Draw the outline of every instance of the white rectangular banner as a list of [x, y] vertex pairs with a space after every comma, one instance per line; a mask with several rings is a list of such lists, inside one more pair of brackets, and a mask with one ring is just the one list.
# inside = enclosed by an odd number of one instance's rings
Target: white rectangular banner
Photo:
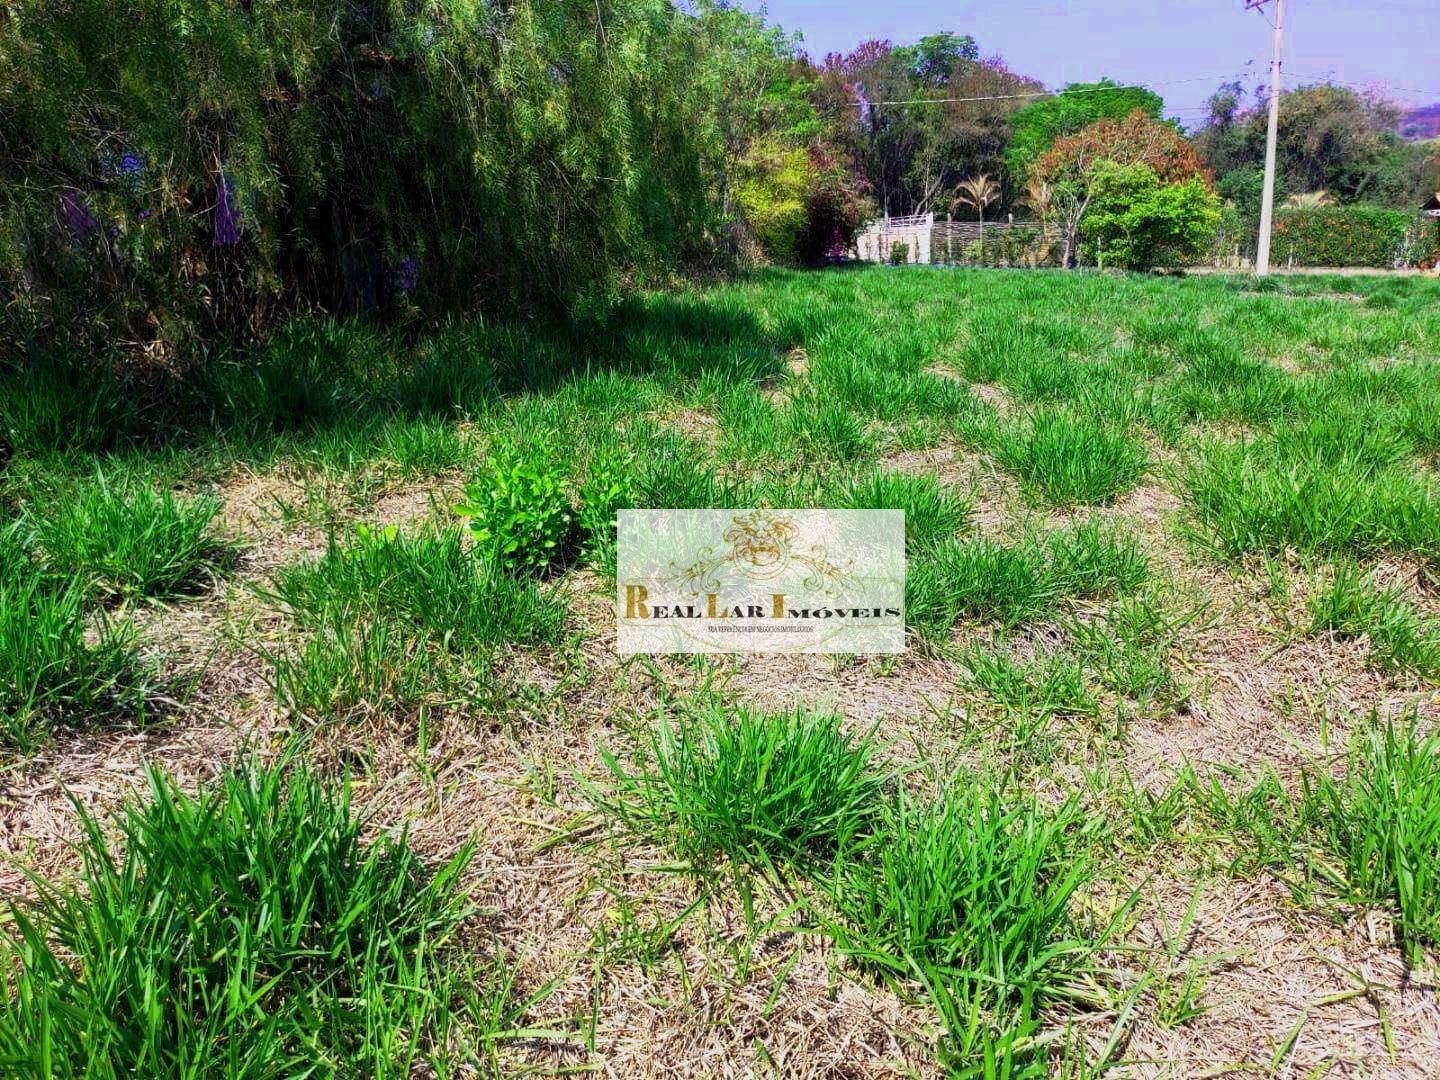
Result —
[[899, 510], [620, 510], [618, 522], [618, 646], [620, 653], [899, 653], [904, 651], [904, 512]]

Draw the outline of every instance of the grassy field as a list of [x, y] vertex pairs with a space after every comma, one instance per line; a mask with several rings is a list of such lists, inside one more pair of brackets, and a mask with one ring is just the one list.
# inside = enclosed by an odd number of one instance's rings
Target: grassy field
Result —
[[[632, 300], [603, 325], [557, 331], [473, 321], [393, 337], [354, 323], [307, 323], [182, 383], [117, 376], [62, 357], [5, 372], [0, 407], [14, 450], [0, 482], [0, 884], [9, 896], [0, 1062], [11, 1075], [462, 1075], [596, 1070], [609, 1075], [1138, 1075], [1429, 1076], [1440, 1053], [1440, 1005], [1432, 989], [1440, 930], [1440, 358], [1440, 282], [1393, 278], [1177, 279], [1027, 272], [870, 268], [759, 279]], [[614, 513], [618, 507], [897, 507], [907, 511], [909, 651], [901, 657], [618, 657], [613, 650]]]

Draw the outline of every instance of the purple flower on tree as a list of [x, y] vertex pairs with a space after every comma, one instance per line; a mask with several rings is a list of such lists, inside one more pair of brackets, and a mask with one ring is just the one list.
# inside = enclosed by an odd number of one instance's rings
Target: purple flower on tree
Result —
[[213, 243], [215, 247], [230, 246], [238, 243], [240, 239], [238, 219], [234, 209], [235, 187], [233, 180], [222, 171], [217, 186], [217, 200], [214, 213], [214, 232]]
[[137, 187], [145, 171], [145, 161], [142, 155], [128, 151], [122, 155], [119, 165], [119, 172], [123, 180], [132, 190]]
[[417, 260], [411, 257], [407, 257], [398, 264], [396, 271], [397, 287], [401, 293], [410, 293], [415, 289], [418, 283], [419, 266]]

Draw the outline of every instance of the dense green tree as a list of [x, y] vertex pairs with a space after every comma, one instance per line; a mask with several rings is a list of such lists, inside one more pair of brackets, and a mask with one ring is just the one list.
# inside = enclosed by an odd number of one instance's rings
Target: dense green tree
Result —
[[[855, 171], [865, 179], [880, 209], [892, 215], [954, 210], [953, 193], [958, 181], [983, 172], [997, 173], [1010, 135], [1010, 118], [1025, 102], [1014, 96], [1041, 92], [1040, 83], [1013, 73], [998, 58], [980, 60], [972, 39], [936, 34], [913, 46], [895, 47], [884, 41], [863, 42], [852, 54], [827, 56], [817, 94], [822, 113], [831, 118], [830, 139], [847, 152]], [[942, 80], [939, 73], [945, 64], [949, 69]]]
[[1103, 159], [1096, 164], [1089, 177], [1090, 208], [1081, 225], [1084, 242], [1100, 266], [1144, 271], [1175, 262], [1183, 263], [1202, 252], [1214, 236], [1221, 220], [1221, 202], [1198, 175], [1179, 183], [1164, 184], [1155, 169], [1145, 163], [1123, 164]]
[[[1031, 167], [1030, 184], [1048, 192], [1049, 218], [1061, 227], [1064, 265], [1072, 266], [1078, 258], [1082, 228], [1096, 196], [1095, 178], [1110, 165], [1131, 166], [1143, 165], [1154, 174], [1159, 185], [1173, 185], [1197, 181], [1206, 192], [1213, 192], [1213, 177], [1190, 142], [1171, 123], [1155, 119], [1139, 108], [1123, 119], [1108, 118], [1095, 123], [1074, 134], [1060, 137]], [[1119, 196], [1111, 196], [1112, 209]]]
[[1096, 83], [1071, 83], [1056, 95], [1030, 103], [1012, 118], [1013, 133], [1005, 153], [1006, 170], [1012, 183], [1024, 185], [1035, 162], [1050, 149], [1059, 138], [1076, 133], [1101, 120], [1127, 117], [1137, 110], [1158, 121], [1163, 111], [1163, 100], [1151, 90], [1138, 87], [1122, 87], [1107, 78]]
[[[1397, 131], [1402, 111], [1382, 97], [1323, 82], [1282, 93], [1277, 148], [1277, 189], [1280, 196], [1326, 190], [1343, 203], [1366, 201], [1401, 207], [1412, 205], [1437, 178], [1422, 146], [1404, 142]], [[1238, 82], [1223, 85], [1210, 100], [1208, 117], [1194, 138], [1208, 165], [1218, 174], [1220, 191], [1251, 215], [1258, 214], [1258, 178], [1263, 170], [1269, 98], [1259, 92], [1250, 101]]]
[[[297, 308], [432, 311], [462, 306], [588, 306], [604, 301], [620, 287], [709, 256], [718, 218], [717, 188], [734, 88], [710, 25], [662, 0], [517, 0], [503, 5], [397, 0], [258, 0], [245, 4], [154, 0], [118, 5], [99, 0], [13, 0], [0, 18], [0, 299], [12, 327], [41, 338], [62, 330], [98, 342], [123, 341], [169, 356], [217, 334], [257, 336], [276, 315]], [[781, 106], [781, 122], [804, 124]]]

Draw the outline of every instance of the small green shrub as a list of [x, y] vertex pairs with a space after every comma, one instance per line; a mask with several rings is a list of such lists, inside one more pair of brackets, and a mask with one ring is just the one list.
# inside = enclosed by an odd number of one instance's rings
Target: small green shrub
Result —
[[573, 535], [573, 512], [564, 488], [565, 475], [544, 443], [525, 448], [503, 442], [493, 448], [486, 469], [465, 487], [465, 501], [455, 509], [469, 520], [476, 545], [486, 557], [524, 574], [543, 574], [565, 555]]
[[450, 1067], [473, 1036], [460, 1028], [460, 1018], [481, 1019], [496, 1002], [487, 978], [461, 959], [454, 937], [467, 911], [459, 880], [472, 854], [468, 844], [442, 866], [426, 867], [402, 835], [364, 842], [365, 820], [353, 811], [349, 784], [334, 785], [299, 767], [244, 765], [193, 797], [160, 771], [149, 770], [149, 799], [126, 804], [115, 821], [119, 849], [113, 849], [100, 821], [76, 804], [83, 833], [79, 882], [43, 886], [33, 904], [12, 906], [0, 961], [0, 1059], [12, 1076], [285, 1076], [314, 1071], [396, 1077]]
[[911, 246], [907, 240], [894, 240], [891, 245], [888, 257], [890, 265], [903, 265], [910, 261]]
[[744, 707], [729, 709], [714, 704], [696, 715], [661, 721], [628, 765], [608, 751], [603, 754], [618, 789], [606, 803], [635, 831], [660, 837], [681, 856], [701, 865], [710, 865], [717, 856], [768, 867], [781, 862], [800, 863], [836, 849], [863, 828], [878, 792], [879, 781], [871, 771], [872, 744], [869, 736], [855, 738], [843, 733], [838, 715], [800, 708], [788, 713], [766, 713]]
[[181, 497], [137, 483], [111, 484], [103, 477], [57, 493], [32, 515], [38, 545], [44, 556], [47, 571], [55, 576], [83, 580], [104, 597], [137, 597], [166, 598], [194, 591], [233, 559], [236, 543], [221, 536], [214, 527], [221, 503], [212, 496]]
[[1055, 505], [1108, 503], [1137, 486], [1148, 465], [1148, 453], [1132, 432], [1092, 416], [1061, 409], [1046, 409], [1035, 414], [1028, 422], [1001, 429], [993, 449], [1000, 464], [1017, 475], [1024, 486]]
[[1101, 266], [1148, 272], [1160, 266], [1184, 265], [1200, 255], [1212, 240], [1221, 220], [1221, 200], [1196, 176], [1182, 183], [1163, 183], [1154, 169], [1145, 163], [1124, 164], [1103, 160], [1097, 162], [1089, 180], [1090, 205], [1082, 223], [1082, 237]]

